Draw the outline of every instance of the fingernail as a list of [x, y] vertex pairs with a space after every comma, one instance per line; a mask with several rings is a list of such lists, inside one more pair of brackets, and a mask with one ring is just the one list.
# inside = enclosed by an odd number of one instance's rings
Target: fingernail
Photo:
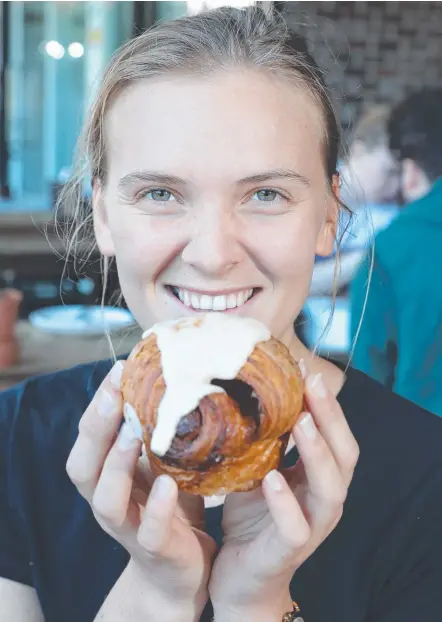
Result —
[[301, 419], [297, 425], [299, 426], [304, 436], [311, 440], [315, 438], [317, 433], [317, 429], [314, 421], [310, 413], [306, 413]]
[[322, 398], [326, 397], [327, 393], [321, 372], [315, 375], [310, 377], [307, 379], [308, 385], [311, 390], [317, 397]]
[[174, 491], [175, 487], [174, 481], [167, 475], [161, 475], [155, 479], [154, 484], [152, 488], [151, 495], [156, 499], [160, 499], [164, 500], [171, 497]]
[[119, 390], [121, 387], [121, 382], [122, 374], [124, 367], [122, 362], [121, 361], [117, 361], [111, 370], [111, 371], [109, 376], [111, 384], [115, 389]]
[[135, 434], [134, 431], [130, 425], [126, 423], [124, 423], [121, 429], [117, 439], [117, 444], [118, 448], [124, 451], [130, 449], [135, 446], [135, 445], [139, 440]]
[[307, 376], [307, 371], [304, 359], [302, 358], [301, 358], [298, 363], [298, 367], [299, 367], [302, 379], [305, 380]]
[[134, 409], [128, 402], [124, 404], [123, 412], [126, 423], [130, 425], [138, 439], [142, 441], [143, 439], [143, 429], [140, 422]]
[[107, 417], [113, 413], [115, 406], [115, 402], [113, 397], [110, 393], [103, 389], [102, 389], [98, 397], [98, 402], [97, 406], [98, 414], [103, 417]]
[[266, 483], [273, 491], [280, 492], [283, 488], [283, 476], [276, 470], [272, 470], [266, 475], [265, 479]]

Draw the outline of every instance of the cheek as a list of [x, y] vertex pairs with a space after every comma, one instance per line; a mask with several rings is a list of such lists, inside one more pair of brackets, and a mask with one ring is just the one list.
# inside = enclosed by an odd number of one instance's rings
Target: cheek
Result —
[[250, 237], [250, 247], [265, 270], [276, 280], [291, 281], [295, 278], [299, 279], [303, 276], [310, 279], [315, 257], [315, 251], [317, 232], [314, 223], [308, 222], [293, 218], [289, 221], [278, 223], [265, 227], [258, 231], [254, 230], [254, 235]]
[[136, 214], [129, 214], [122, 217], [117, 215], [109, 219], [109, 224], [115, 248], [115, 254], [119, 272], [122, 279], [136, 281], [141, 279], [145, 281], [154, 276], [167, 257], [168, 253], [166, 241], [168, 237], [156, 231], [151, 225], [147, 216]]

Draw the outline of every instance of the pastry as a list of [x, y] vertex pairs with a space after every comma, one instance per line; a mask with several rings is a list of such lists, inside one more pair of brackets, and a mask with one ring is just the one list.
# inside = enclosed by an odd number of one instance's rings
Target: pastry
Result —
[[182, 491], [207, 496], [251, 490], [257, 487], [268, 472], [278, 467], [285, 451], [290, 433], [302, 409], [303, 397], [303, 381], [298, 366], [282, 343], [273, 338], [266, 327], [254, 319], [219, 313], [209, 314], [158, 324], [145, 334], [126, 364], [122, 381], [125, 416], [143, 438], [152, 469], [156, 475], [166, 473], [173, 477]]

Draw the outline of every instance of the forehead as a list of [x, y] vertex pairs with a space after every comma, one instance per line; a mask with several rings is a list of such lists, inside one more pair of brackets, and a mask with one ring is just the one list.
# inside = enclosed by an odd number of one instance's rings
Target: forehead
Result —
[[277, 80], [251, 70], [243, 70], [198, 77], [175, 77], [140, 81], [124, 91], [114, 103], [106, 118], [106, 137], [110, 174], [124, 175], [133, 170], [144, 168], [172, 172], [187, 176], [208, 175], [211, 168], [219, 174], [236, 177], [256, 172], [268, 167], [295, 166], [303, 173], [312, 175], [314, 167], [322, 169], [323, 123], [319, 108], [308, 91], [287, 81]]

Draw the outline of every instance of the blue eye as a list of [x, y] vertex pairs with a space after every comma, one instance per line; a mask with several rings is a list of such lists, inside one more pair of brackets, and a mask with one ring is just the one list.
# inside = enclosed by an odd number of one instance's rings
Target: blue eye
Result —
[[272, 202], [279, 198], [284, 198], [280, 193], [275, 190], [271, 189], [261, 189], [254, 194], [255, 198], [256, 196], [260, 202]]
[[171, 200], [175, 200], [171, 192], [163, 188], [158, 188], [156, 189], [152, 189], [144, 193], [144, 197], [150, 200], [157, 202], [168, 202]]

